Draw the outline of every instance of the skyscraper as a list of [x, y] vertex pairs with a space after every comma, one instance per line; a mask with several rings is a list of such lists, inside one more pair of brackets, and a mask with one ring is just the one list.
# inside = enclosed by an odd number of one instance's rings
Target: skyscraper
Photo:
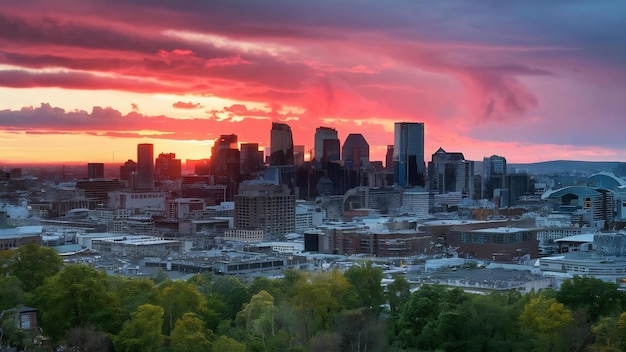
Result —
[[[124, 181], [128, 181], [128, 184], [131, 185], [131, 181], [134, 174], [136, 177], [137, 171], [137, 163], [129, 159], [123, 164], [125, 165], [120, 166], [120, 180]], [[133, 187], [131, 188], [135, 188], [133, 183], [132, 182]]]
[[369, 145], [365, 139], [362, 134], [351, 133], [347, 137], [342, 148], [342, 160], [347, 164], [351, 164], [357, 167], [366, 167], [369, 163]]
[[303, 145], [295, 145], [294, 148], [294, 164], [297, 166], [304, 164], [305, 158], [305, 146]]
[[291, 130], [288, 124], [273, 122], [270, 137], [270, 166], [294, 165], [294, 160], [293, 139]]
[[264, 166], [263, 157], [263, 151], [259, 149], [259, 143], [242, 143], [240, 149], [240, 171], [242, 175], [246, 176], [251, 175], [256, 172], [262, 170]]
[[104, 178], [104, 164], [102, 163], [88, 163], [87, 167], [88, 171], [88, 176], [87, 176], [89, 179]]
[[393, 159], [394, 149], [394, 145], [387, 145], [387, 148], [385, 160], [385, 169], [389, 171], [393, 171]]
[[493, 199], [493, 191], [497, 189], [506, 189], [506, 179], [507, 171], [506, 160], [503, 156], [493, 155], [490, 157], [485, 157], [483, 161], [484, 172], [483, 175], [483, 199]]
[[217, 139], [216, 139], [212, 148], [211, 163], [210, 161], [211, 174], [217, 176], [226, 176], [233, 179], [237, 179], [240, 174], [240, 152], [238, 148], [238, 137], [235, 133], [228, 135], [222, 135]]
[[160, 153], [156, 160], [155, 165], [155, 178], [160, 181], [167, 180], [177, 180], [181, 178], [182, 172], [182, 164], [180, 159], [176, 159], [175, 153]]
[[337, 132], [334, 128], [328, 127], [318, 127], [316, 130], [314, 140], [314, 159], [321, 162], [324, 158], [327, 161], [335, 161], [340, 160], [340, 144]]
[[138, 144], [137, 151], [137, 183], [136, 187], [139, 189], [150, 189], [150, 190], [154, 188], [154, 163], [153, 144]]
[[394, 184], [401, 187], [410, 186], [419, 186], [423, 187], [425, 183], [424, 139], [424, 122], [417, 123], [409, 122], [400, 122], [394, 124], [394, 152], [393, 156], [394, 170]]
[[443, 148], [439, 148], [432, 156], [432, 160], [428, 166], [428, 174], [429, 190], [441, 194], [452, 192], [461, 192], [463, 197], [473, 197], [474, 183], [473, 173], [474, 173], [474, 162], [465, 160], [463, 154], [459, 152], [446, 152]]

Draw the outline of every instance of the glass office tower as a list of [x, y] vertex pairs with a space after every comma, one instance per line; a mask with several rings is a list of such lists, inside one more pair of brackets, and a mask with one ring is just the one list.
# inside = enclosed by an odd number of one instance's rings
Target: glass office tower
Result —
[[294, 165], [293, 139], [291, 130], [288, 124], [273, 122], [270, 137], [270, 166]]
[[418, 186], [423, 187], [425, 183], [424, 139], [424, 123], [400, 122], [394, 124], [394, 152], [393, 156], [394, 170], [394, 184], [401, 187], [405, 187]]

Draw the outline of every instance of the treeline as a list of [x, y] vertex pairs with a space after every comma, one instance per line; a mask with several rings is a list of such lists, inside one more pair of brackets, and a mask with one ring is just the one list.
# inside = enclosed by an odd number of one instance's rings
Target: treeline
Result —
[[[626, 351], [626, 295], [614, 284], [591, 278], [577, 277], [568, 281], [557, 291], [549, 290], [523, 295], [516, 291], [495, 292], [485, 295], [467, 293], [459, 289], [436, 285], [424, 285], [411, 294], [409, 283], [401, 275], [385, 288], [381, 287], [382, 270], [365, 263], [342, 272], [334, 271], [315, 273], [286, 270], [282, 279], [257, 278], [245, 283], [235, 277], [198, 274], [185, 281], [172, 281], [160, 275], [153, 278], [131, 278], [107, 274], [85, 265], [64, 265], [54, 250], [29, 244], [13, 251], [0, 251], [0, 310], [5, 312], [1, 315], [0, 347], [15, 346], [19, 349], [49, 351], [61, 345], [72, 351], [173, 351], [260, 351], [369, 351]], [[38, 308], [38, 322], [43, 331], [29, 331], [16, 328], [11, 309], [21, 306]], [[43, 335], [51, 340], [47, 343], [36, 345], [33, 335]]]

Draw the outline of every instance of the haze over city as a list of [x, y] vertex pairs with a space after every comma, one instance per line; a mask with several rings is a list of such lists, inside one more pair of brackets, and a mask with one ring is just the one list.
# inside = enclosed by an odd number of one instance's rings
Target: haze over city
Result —
[[467, 160], [481, 160], [485, 156], [500, 154], [513, 164], [549, 160], [626, 161], [623, 114], [626, 109], [626, 40], [622, 33], [626, 19], [626, 4], [619, 1], [577, 1], [527, 2], [460, 1], [431, 2], [377, 1], [227, 1], [156, 2], [152, 1], [34, 1], [4, 2], [0, 14], [0, 161], [9, 162], [124, 161], [135, 157], [137, 143], [154, 143], [155, 152], [173, 152], [181, 159], [209, 158], [213, 141], [223, 134], [237, 134], [240, 143], [255, 142], [268, 148], [272, 121], [290, 124], [295, 143], [312, 149], [315, 129], [321, 125], [336, 128], [342, 143], [349, 133], [362, 133], [369, 143], [372, 160], [384, 160], [387, 145], [393, 144], [394, 121], [425, 122], [425, 158], [441, 147], [446, 150], [463, 152]]

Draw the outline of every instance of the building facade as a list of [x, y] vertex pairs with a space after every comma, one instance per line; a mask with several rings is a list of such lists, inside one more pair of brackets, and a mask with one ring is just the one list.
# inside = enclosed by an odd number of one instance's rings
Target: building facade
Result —
[[136, 187], [137, 189], [152, 190], [154, 187], [154, 151], [153, 144], [147, 144], [138, 144], [137, 149], [137, 180]]
[[395, 124], [394, 129], [394, 145], [393, 154], [394, 176], [394, 184], [401, 187], [407, 187], [416, 186], [423, 187], [425, 183], [424, 139], [424, 123], [400, 122]]
[[182, 172], [182, 167], [181, 160], [176, 158], [175, 153], [160, 153], [156, 160], [155, 165], [155, 178], [160, 181], [167, 180], [177, 180], [181, 178]]
[[270, 132], [270, 166], [294, 165], [294, 149], [292, 133], [289, 125], [282, 123], [273, 122], [271, 131]]
[[239, 193], [235, 198], [234, 225], [235, 229], [258, 229], [263, 231], [268, 238], [275, 239], [295, 232], [295, 208], [296, 200], [295, 195], [291, 195], [289, 188], [285, 185], [277, 185], [268, 183], [254, 182], [244, 182], [240, 185]]
[[317, 127], [314, 138], [314, 159], [321, 162], [324, 161], [335, 161], [340, 160], [340, 145], [337, 132], [334, 128], [328, 127]]

